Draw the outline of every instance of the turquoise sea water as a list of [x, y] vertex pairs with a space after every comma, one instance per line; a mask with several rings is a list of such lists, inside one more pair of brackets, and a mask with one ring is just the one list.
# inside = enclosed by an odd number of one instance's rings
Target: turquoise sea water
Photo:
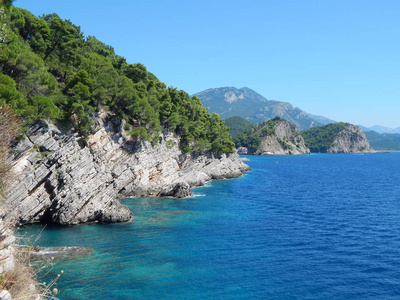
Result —
[[[203, 187], [194, 189], [195, 196], [185, 199], [136, 198], [123, 200], [133, 211], [136, 220], [131, 223], [107, 225], [88, 225], [63, 228], [45, 227], [38, 244], [45, 246], [87, 246], [96, 249], [91, 256], [73, 261], [58, 262], [51, 273], [41, 280], [48, 281], [61, 270], [65, 270], [57, 284], [60, 299], [360, 299], [400, 299], [400, 153], [360, 154], [316, 154], [304, 156], [249, 156], [252, 171], [238, 179], [214, 181]], [[41, 226], [22, 228], [21, 233], [37, 236]]]

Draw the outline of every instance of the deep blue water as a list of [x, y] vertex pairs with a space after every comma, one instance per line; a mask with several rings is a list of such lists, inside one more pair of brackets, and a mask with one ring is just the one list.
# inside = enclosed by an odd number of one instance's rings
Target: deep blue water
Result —
[[[61, 269], [65, 271], [57, 283], [61, 299], [319, 299], [400, 299], [400, 153], [360, 154], [317, 154], [302, 156], [249, 156], [252, 171], [238, 179], [214, 181], [194, 190], [196, 196], [182, 200], [170, 199], [140, 198], [123, 200], [134, 211], [135, 221], [127, 224], [77, 226], [64, 228], [45, 227], [38, 244], [45, 246], [86, 246], [95, 248], [95, 252], [89, 257], [68, 262], [59, 262], [45, 280], [50, 281]], [[22, 229], [30, 235], [38, 235], [39, 225]]]

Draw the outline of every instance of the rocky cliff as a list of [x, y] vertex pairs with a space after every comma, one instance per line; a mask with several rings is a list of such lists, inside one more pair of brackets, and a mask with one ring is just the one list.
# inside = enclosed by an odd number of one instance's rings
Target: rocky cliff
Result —
[[300, 134], [297, 131], [295, 126], [289, 122], [283, 119], [278, 118], [274, 118], [263, 125], [258, 131], [261, 137], [261, 141], [256, 154], [282, 155], [286, 155], [309, 154], [310, 150], [305, 146], [304, 141]]
[[331, 145], [327, 150], [328, 153], [349, 153], [360, 152], [362, 153], [375, 152], [370, 145], [368, 140], [364, 132], [357, 126], [350, 124], [348, 124], [345, 128], [338, 133]]
[[12, 214], [17, 222], [26, 223], [39, 221], [67, 225], [91, 222], [118, 222], [129, 221], [132, 217], [130, 210], [119, 201], [120, 197], [149, 195], [183, 197], [190, 194], [190, 187], [204, 184], [207, 180], [238, 177], [250, 168], [240, 160], [238, 154], [215, 156], [211, 154], [196, 156], [183, 153], [179, 147], [179, 138], [164, 130], [156, 146], [144, 141], [135, 141], [125, 134], [123, 122], [110, 113], [101, 112], [94, 117], [95, 127], [86, 140], [81, 137], [70, 127], [60, 127], [44, 122], [39, 123], [29, 129], [26, 139], [15, 146], [12, 156], [14, 179], [8, 188], [6, 206], [8, 214]]
[[375, 152], [371, 147], [365, 134], [360, 128], [352, 124], [340, 122], [340, 123], [329, 124], [321, 127], [316, 127], [300, 132], [312, 153], [342, 153], [365, 152]]

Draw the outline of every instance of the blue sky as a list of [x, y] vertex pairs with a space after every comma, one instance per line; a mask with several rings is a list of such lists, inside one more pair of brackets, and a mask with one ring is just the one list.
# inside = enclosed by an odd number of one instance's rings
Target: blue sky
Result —
[[73, 0], [65, 1], [43, 0], [16, 0], [13, 5], [27, 9], [37, 16], [54, 12], [80, 26], [86, 36], [94, 36], [103, 42], [114, 47], [116, 53], [125, 57], [129, 63], [140, 62], [166, 84], [193, 94], [209, 88], [230, 86], [251, 88], [268, 99], [286, 101], [310, 113], [322, 115], [335, 120], [370, 126], [377, 124], [393, 128], [400, 126], [400, 1], [394, 0], [216, 0], [157, 0]]

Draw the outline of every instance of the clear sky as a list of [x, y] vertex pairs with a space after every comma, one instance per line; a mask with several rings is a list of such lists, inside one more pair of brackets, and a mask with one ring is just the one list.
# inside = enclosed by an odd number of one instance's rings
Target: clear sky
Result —
[[288, 102], [310, 113], [321, 115], [335, 120], [370, 126], [377, 124], [393, 128], [400, 127], [400, 1], [396, 0], [170, 0], [58, 0], [16, 0], [13, 5], [27, 9], [36, 15], [56, 12], [59, 16], [80, 26], [85, 36], [94, 36], [106, 44], [113, 46], [117, 54], [125, 57], [129, 63], [140, 62], [166, 84], [193, 94], [206, 89], [229, 86], [251, 88], [268, 99]]

